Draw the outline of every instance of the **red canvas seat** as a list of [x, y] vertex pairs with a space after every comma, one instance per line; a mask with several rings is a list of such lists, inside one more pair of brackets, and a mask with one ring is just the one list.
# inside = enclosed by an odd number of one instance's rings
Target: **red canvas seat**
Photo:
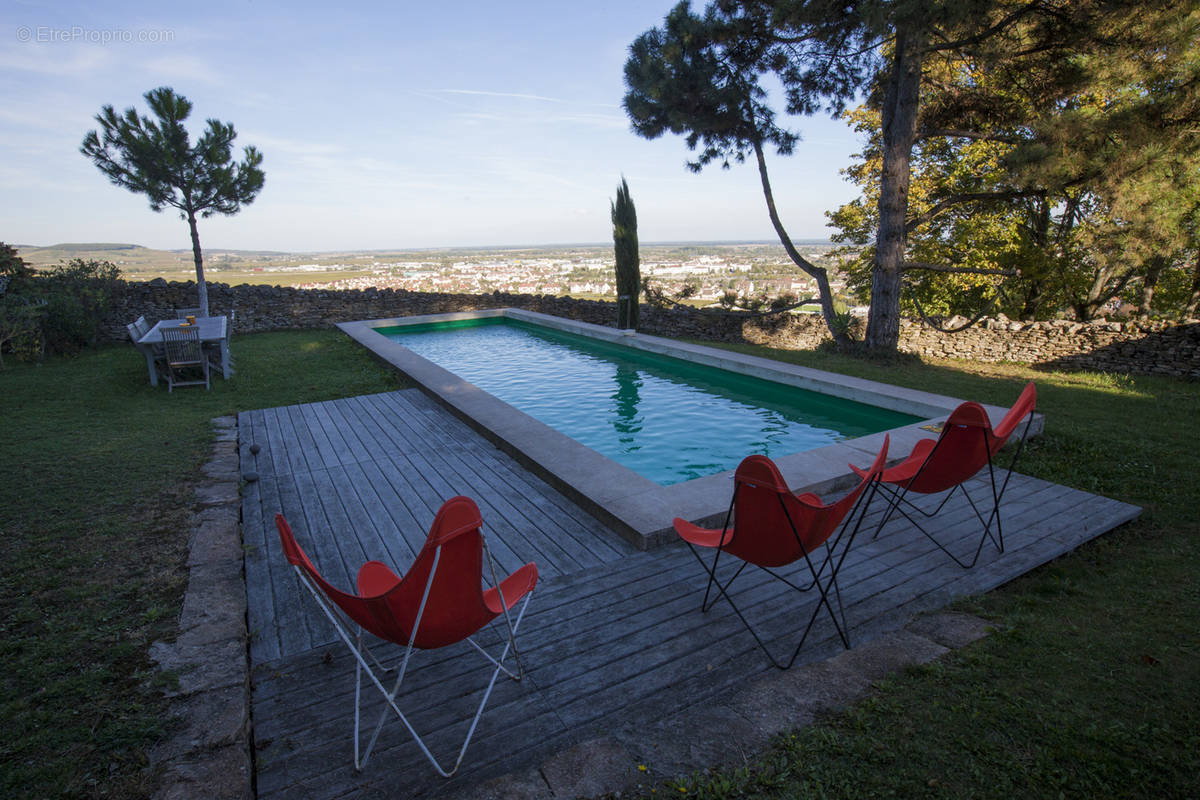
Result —
[[[939, 437], [919, 440], [911, 452], [901, 463], [883, 471], [880, 484], [890, 497], [890, 504], [876, 531], [876, 536], [897, 511], [903, 516], [960, 566], [970, 568], [976, 563], [986, 541], [990, 538], [1001, 553], [1004, 549], [1000, 510], [1000, 503], [1032, 421], [1036, 405], [1036, 390], [1033, 382], [1029, 382], [1015, 403], [996, 427], [992, 427], [987, 413], [979, 403], [965, 402], [953, 411], [943, 426]], [[956, 556], [909, 513], [914, 512], [928, 518], [937, 515], [959, 489], [967, 499], [983, 529], [978, 545], [969, 560]], [[987, 503], [971, 496], [964, 483], [986, 467], [990, 482], [990, 510], [985, 518], [980, 506]], [[1021, 438], [1002, 479], [997, 474], [993, 459], [1023, 421], [1025, 425]], [[908, 499], [909, 493], [930, 495], [942, 492], [948, 493], [932, 511], [924, 511]], [[854, 469], [862, 476], [866, 470]]]
[[[880, 452], [860, 483], [839, 501], [826, 505], [814, 493], [792, 494], [774, 463], [763, 455], [746, 457], [735, 471], [733, 497], [722, 529], [707, 529], [677, 517], [674, 521], [675, 530], [691, 549], [709, 575], [701, 610], [707, 612], [716, 600], [709, 601], [713, 585], [725, 597], [773, 665], [784, 670], [794, 663], [823, 606], [827, 611], [845, 647], [850, 646], [837, 576], [862, 521], [886, 459], [890, 437], [885, 436]], [[803, 593], [816, 586], [820, 596], [791, 656], [785, 661], [774, 656], [728, 592], [747, 564], [754, 564], [772, 577]], [[731, 577], [723, 582], [716, 575], [722, 552], [743, 561]], [[777, 570], [802, 560], [807, 566], [806, 582], [801, 586]], [[701, 557], [700, 548], [714, 551], [711, 568]], [[836, 614], [830, 601], [831, 589], [839, 608]], [[824, 545], [824, 555], [812, 556]]]
[[[495, 568], [480, 529], [483, 522], [476, 504], [467, 497], [458, 496], [446, 501], [437, 514], [424, 545], [405, 576], [398, 576], [386, 565], [377, 561], [366, 562], [357, 573], [357, 594], [342, 591], [325, 580], [297, 542], [289, 524], [281, 513], [275, 517], [286, 557], [356, 658], [354, 757], [356, 769], [363, 768], [390, 709], [396, 713], [440, 775], [448, 777], [458, 769], [500, 671], [519, 681], [523, 673], [514, 638], [539, 576], [535, 563], [526, 564], [502, 581], [497, 581]], [[431, 753], [395, 701], [414, 649], [438, 649], [465, 640], [496, 666], [453, 765], [446, 770]], [[361, 760], [359, 754], [359, 702], [363, 671], [387, 700]], [[385, 670], [363, 642], [363, 631], [406, 648], [399, 667]], [[470, 637], [498, 617], [503, 617], [507, 641], [500, 656], [492, 657]], [[386, 688], [377, 672], [398, 672], [394, 686]], [[485, 556], [490, 569], [491, 587], [482, 589]], [[515, 673], [503, 664], [511, 648], [516, 665]], [[523, 599], [517, 614], [509, 613]]]

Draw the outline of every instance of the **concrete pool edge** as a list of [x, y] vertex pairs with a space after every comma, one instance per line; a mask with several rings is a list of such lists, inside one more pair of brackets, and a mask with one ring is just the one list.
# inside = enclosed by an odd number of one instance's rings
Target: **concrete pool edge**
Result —
[[[732, 486], [732, 470], [668, 486], [659, 485], [540, 422], [378, 333], [376, 328], [491, 317], [506, 317], [651, 352], [920, 416], [922, 421], [891, 430], [891, 462], [908, 453], [917, 440], [931, 434], [921, 428], [943, 419], [962, 400], [750, 356], [523, 310], [506, 308], [337, 323], [337, 327], [377, 357], [411, 379], [422, 390], [494, 444], [605, 523], [639, 549], [649, 549], [675, 539], [670, 520], [677, 516], [702, 524], [719, 525], [724, 517]], [[845, 488], [856, 480], [847, 463], [866, 464], [881, 447], [883, 432], [774, 459], [792, 489], [822, 494]], [[995, 424], [1008, 409], [985, 405]], [[1045, 419], [1037, 414], [1029, 433], [1040, 433]]]

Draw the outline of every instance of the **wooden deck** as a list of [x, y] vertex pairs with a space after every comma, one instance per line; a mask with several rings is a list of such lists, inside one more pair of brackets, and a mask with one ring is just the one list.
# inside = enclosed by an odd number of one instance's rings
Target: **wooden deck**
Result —
[[[705, 577], [688, 549], [675, 545], [644, 553], [632, 548], [416, 390], [239, 414], [239, 442], [243, 471], [255, 469], [260, 479], [247, 485], [243, 500], [258, 795], [263, 798], [418, 797], [458, 791], [488, 777], [539, 763], [539, 759], [611, 728], [663, 717], [716, 698], [773, 671], [727, 603], [700, 614]], [[535, 560], [542, 577], [518, 636], [528, 673], [522, 683], [499, 680], [459, 775], [447, 782], [437, 777], [397, 720], [386, 725], [371, 761], [361, 774], [352, 765], [353, 660], [301, 590], [281, 554], [272, 516], [282, 510], [326, 578], [348, 588], [359, 564], [374, 557], [404, 569], [421, 543], [440, 501], [457, 493], [472, 496], [480, 505], [490, 546], [504, 571]], [[914, 613], [941, 607], [954, 597], [988, 591], [1138, 515], [1138, 508], [1017, 474], [1004, 501], [1006, 553], [987, 546], [976, 569], [961, 570], [903, 521], [892, 521], [877, 540], [869, 537], [884, 503], [877, 501], [839, 579], [854, 642], [862, 642], [899, 627]], [[418, 655], [400, 702], [439, 757], [456, 751], [489, 670], [465, 645]], [[737, 595], [771, 645], [790, 651], [798, 619], [806, 621], [816, 600], [795, 593], [755, 571], [738, 578]], [[979, 538], [969, 506], [951, 503], [939, 518], [942, 540], [959, 553], [972, 550]], [[827, 617], [821, 616], [800, 658], [807, 661], [829, 657], [842, 647]], [[366, 718], [380, 705], [369, 696]]]

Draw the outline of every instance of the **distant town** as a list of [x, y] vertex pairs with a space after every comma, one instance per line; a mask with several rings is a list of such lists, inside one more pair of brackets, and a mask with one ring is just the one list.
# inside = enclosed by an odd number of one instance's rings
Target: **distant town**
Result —
[[[217, 282], [289, 285], [301, 288], [347, 289], [384, 288], [453, 293], [480, 293], [501, 292], [597, 298], [616, 298], [612, 245], [545, 246], [547, 247], [369, 251], [304, 254], [260, 251], [208, 250], [205, 257], [206, 279]], [[689, 302], [703, 305], [718, 302], [728, 291], [744, 297], [793, 295], [799, 298], [815, 295], [815, 283], [792, 262], [779, 244], [760, 242], [743, 243], [681, 243], [642, 245], [640, 252], [642, 276], [670, 297], [687, 291]], [[20, 248], [22, 258], [41, 268], [72, 258], [95, 258], [114, 262], [128, 280], [142, 280], [161, 277], [171, 280], [195, 279], [190, 250], [157, 251], [134, 245], [79, 244]], [[845, 286], [829, 241], [809, 241], [796, 244], [803, 257], [829, 269], [835, 296]]]

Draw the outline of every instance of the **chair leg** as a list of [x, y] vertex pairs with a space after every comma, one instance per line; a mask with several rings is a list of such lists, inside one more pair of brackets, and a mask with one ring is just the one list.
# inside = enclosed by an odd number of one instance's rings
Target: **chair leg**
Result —
[[[845, 647], [850, 648], [848, 636], [844, 629], [845, 623], [844, 609], [842, 613], [842, 622], [840, 626], [825, 594], [829, 589], [818, 585], [818, 575], [824, 571], [825, 564], [831, 563], [831, 555], [827, 555], [822, 561], [822, 565], [819, 569], [809, 560], [809, 569], [814, 578], [807, 587], [802, 589], [774, 571], [761, 567], [762, 571], [796, 591], [805, 591], [815, 585], [820, 589], [821, 596], [805, 629], [791, 657], [785, 661], [775, 656], [743, 613], [731, 596], [729, 589], [733, 582], [742, 572], [749, 562], [743, 562], [729, 579], [723, 583], [716, 575], [716, 557], [711, 572], [689, 542], [689, 548], [709, 573], [709, 588], [715, 585], [717, 589], [717, 595], [707, 607], [702, 607], [702, 612], [707, 612], [715, 604], [718, 597], [724, 597], [773, 666], [781, 670], [786, 670], [794, 663], [814, 623], [822, 605], [828, 609], [836, 629]], [[831, 574], [830, 579], [836, 588], [836, 574]], [[838, 592], [838, 603], [841, 608], [840, 592]], [[706, 600], [709, 593], [706, 588]]]
[[[977, 502], [962, 483], [953, 487], [931, 512], [925, 512], [907, 499], [907, 490], [893, 493], [893, 499], [882, 521], [876, 531], [876, 536], [885, 523], [890, 520], [893, 513], [897, 512], [957, 565], [965, 570], [975, 566], [981, 554], [984, 545], [990, 538], [999, 552], [1004, 553], [1002, 532], [1000, 528], [1000, 502], [1002, 491], [997, 492], [993, 475], [992, 481], [992, 508], [986, 520], [980, 510]], [[960, 489], [976, 518], [983, 527], [980, 540], [973, 555], [967, 560], [956, 555], [952, 552], [916, 518], [905, 509], [906, 507], [929, 519], [936, 518], [952, 496]], [[996, 524], [996, 532], [993, 536], [992, 522]], [[989, 462], [989, 474], [993, 470]]]
[[355, 721], [355, 732], [354, 745], [356, 770], [363, 769], [370, 757], [389, 710], [397, 715], [422, 752], [441, 777], [450, 778], [460, 766], [501, 670], [516, 680], [520, 679], [502, 665], [514, 643], [515, 635], [533, 593], [529, 592], [526, 596], [516, 617], [511, 624], [511, 634], [499, 658], [494, 658], [471, 639], [466, 640], [473, 646], [495, 667], [453, 765], [447, 770], [435, 757], [395, 701], [405, 675], [413, 647], [408, 648], [391, 691], [386, 690], [375, 675], [368, 669], [369, 677], [384, 696], [385, 703], [363, 755], [359, 759], [359, 711], [361, 670], [367, 667], [360, 655], [356, 666]]
[[[815, 624], [822, 607], [826, 609], [844, 647], [850, 648], [849, 629], [837, 579], [846, 557], [863, 524], [870, 504], [878, 487], [873, 484], [858, 500], [847, 516], [833, 540], [826, 540], [826, 553], [815, 562], [808, 552], [804, 552], [804, 559], [812, 579], [803, 589], [772, 570], [760, 567], [766, 573], [794, 590], [805, 591], [814, 586], [818, 588], [819, 596], [808, 621], [790, 657], [785, 661], [775, 657], [728, 592], [729, 587], [748, 562], [742, 564], [729, 581], [722, 583], [716, 576], [716, 558], [709, 574], [711, 585], [716, 584], [719, 595], [725, 598], [773, 666], [784, 671], [794, 664]], [[831, 591], [837, 603], [836, 612], [829, 598]], [[699, 561], [699, 556], [689, 542], [689, 547]], [[822, 583], [822, 578], [828, 567], [828, 577]]]

